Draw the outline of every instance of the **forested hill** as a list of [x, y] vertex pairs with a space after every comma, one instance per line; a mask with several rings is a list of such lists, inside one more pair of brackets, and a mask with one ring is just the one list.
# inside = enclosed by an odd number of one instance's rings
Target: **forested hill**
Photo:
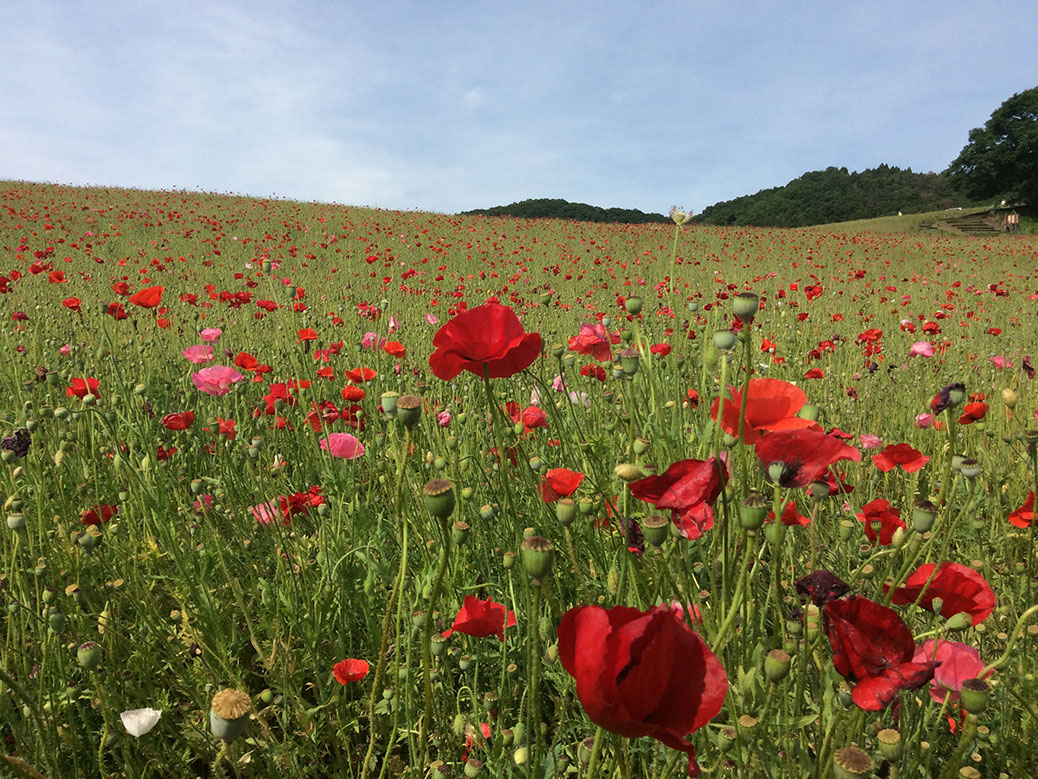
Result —
[[503, 206], [460, 212], [465, 215], [508, 216], [523, 218], [552, 218], [590, 222], [601, 222], [634, 224], [652, 222], [671, 222], [667, 216], [657, 213], [645, 213], [636, 209], [605, 208], [581, 203], [572, 203], [562, 199], [529, 199]]
[[968, 205], [952, 188], [949, 178], [943, 174], [914, 172], [883, 164], [876, 168], [852, 173], [845, 168], [830, 167], [823, 171], [809, 172], [781, 187], [772, 188], [707, 207], [693, 220], [705, 224], [796, 227], [871, 218], [899, 213], [914, 213]]

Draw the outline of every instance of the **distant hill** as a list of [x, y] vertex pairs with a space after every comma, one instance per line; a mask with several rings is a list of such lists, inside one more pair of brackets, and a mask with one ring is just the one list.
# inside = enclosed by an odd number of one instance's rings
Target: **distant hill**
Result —
[[701, 223], [718, 225], [798, 227], [865, 219], [902, 213], [906, 214], [938, 210], [956, 206], [980, 205], [962, 202], [962, 196], [954, 191], [949, 178], [943, 174], [915, 172], [885, 165], [859, 172], [848, 172], [847, 168], [830, 167], [823, 171], [809, 172], [781, 187], [772, 188], [707, 207], [693, 220]]
[[636, 209], [604, 208], [582, 203], [571, 203], [563, 199], [529, 199], [507, 205], [461, 212], [462, 215], [509, 216], [520, 218], [550, 218], [589, 222], [628, 223], [670, 222], [669, 217], [656, 213], [645, 213]]

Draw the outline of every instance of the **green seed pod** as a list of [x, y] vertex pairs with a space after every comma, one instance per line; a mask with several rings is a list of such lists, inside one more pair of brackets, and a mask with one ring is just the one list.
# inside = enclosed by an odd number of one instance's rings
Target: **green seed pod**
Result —
[[77, 650], [77, 661], [80, 666], [88, 670], [96, 670], [100, 664], [102, 656], [101, 647], [93, 641], [89, 641], [80, 645]]
[[641, 313], [643, 306], [643, 299], [637, 296], [626, 298], [624, 305], [627, 312], [632, 315], [637, 315]]
[[714, 333], [713, 338], [713, 345], [718, 352], [727, 353], [731, 351], [735, 348], [737, 341], [737, 337], [735, 333], [730, 330], [722, 330]]
[[391, 391], [389, 391], [382, 394], [380, 398], [382, 410], [387, 416], [391, 417], [395, 416], [396, 412], [399, 393]]
[[548, 539], [534, 535], [524, 540], [521, 546], [521, 553], [524, 570], [531, 578], [535, 585], [539, 585], [549, 574], [552, 566], [554, 554], [554, 546]]
[[455, 521], [452, 528], [452, 542], [459, 547], [463, 546], [467, 541], [470, 531], [470, 527], [468, 523], [463, 521]]
[[16, 532], [24, 531], [26, 524], [25, 516], [20, 512], [7, 515], [6, 522], [9, 529]]
[[412, 428], [417, 425], [421, 418], [422, 406], [421, 399], [415, 395], [404, 395], [397, 398], [396, 405], [396, 418], [403, 424], [405, 428]]
[[743, 529], [750, 531], [755, 531], [762, 527], [767, 516], [769, 507], [765, 497], [757, 492], [751, 492], [746, 498], [741, 501], [738, 508], [740, 524]]
[[576, 503], [570, 498], [562, 498], [556, 504], [556, 516], [558, 520], [563, 527], [569, 527], [571, 524], [576, 514]]
[[900, 732], [892, 728], [887, 728], [879, 731], [877, 735], [880, 752], [886, 760], [894, 761], [899, 760], [904, 750]]
[[456, 501], [453, 485], [450, 481], [443, 479], [434, 479], [427, 482], [423, 488], [423, 498], [426, 508], [432, 516], [442, 520], [447, 518], [454, 512]]
[[768, 653], [765, 659], [765, 673], [769, 681], [776, 684], [784, 679], [788, 676], [791, 664], [791, 658], [789, 654], [783, 650], [779, 649], [775, 649]]
[[642, 520], [641, 527], [645, 541], [657, 549], [662, 547], [669, 535], [669, 527], [672, 523], [666, 517], [659, 515], [652, 515]]
[[733, 314], [745, 324], [747, 324], [753, 320], [759, 309], [759, 305], [760, 301], [759, 296], [750, 292], [744, 291], [737, 294], [733, 300]]

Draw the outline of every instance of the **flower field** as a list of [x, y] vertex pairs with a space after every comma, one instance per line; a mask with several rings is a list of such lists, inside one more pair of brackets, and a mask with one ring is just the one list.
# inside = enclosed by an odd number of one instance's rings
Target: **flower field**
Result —
[[979, 238], [680, 225], [612, 225], [448, 216], [178, 192], [153, 192], [0, 182], [0, 446], [2, 657], [0, 664], [0, 773], [18, 776], [599, 777], [757, 776], [1022, 777], [1038, 774], [1032, 743], [1038, 721], [1038, 524], [1033, 517], [1038, 471], [1038, 327], [1038, 240], [1031, 236]]

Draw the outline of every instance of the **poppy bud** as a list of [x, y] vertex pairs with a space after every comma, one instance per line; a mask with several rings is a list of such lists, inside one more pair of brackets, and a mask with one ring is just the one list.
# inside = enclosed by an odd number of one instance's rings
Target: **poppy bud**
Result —
[[773, 547], [777, 547], [783, 542], [786, 529], [786, 525], [779, 520], [765, 526], [764, 531], [765, 537]]
[[620, 353], [620, 362], [622, 373], [627, 376], [633, 376], [638, 372], [640, 356], [636, 349], [627, 349]]
[[669, 534], [669, 527], [671, 523], [667, 518], [659, 515], [652, 515], [642, 520], [641, 527], [643, 532], [644, 540], [656, 548], [660, 548], [666, 540]]
[[1011, 409], [1015, 408], [1017, 401], [1017, 393], [1011, 388], [1002, 388], [1001, 395], [1002, 399], [1007, 408]]
[[617, 594], [619, 587], [619, 571], [615, 565], [614, 565], [609, 568], [607, 575], [607, 588], [610, 594], [614, 596]]
[[990, 686], [983, 679], [969, 679], [962, 682], [961, 693], [961, 701], [962, 707], [972, 714], [980, 714], [986, 709], [990, 696]]
[[412, 395], [404, 395], [397, 398], [396, 405], [396, 418], [408, 429], [412, 428], [420, 421], [422, 409], [421, 400], [418, 396]]
[[643, 305], [642, 298], [636, 296], [634, 297], [630, 297], [625, 300], [625, 308], [630, 315], [637, 315], [641, 312]]
[[594, 510], [594, 502], [589, 498], [585, 497], [580, 499], [579, 503], [577, 504], [579, 512], [583, 515], [588, 515]]
[[759, 309], [759, 296], [753, 293], [744, 291], [737, 294], [733, 301], [733, 312], [745, 325], [752, 321]]
[[423, 488], [423, 501], [430, 514], [438, 519], [445, 520], [454, 512], [456, 502], [452, 483], [444, 479], [434, 479], [427, 482]]
[[514, 564], [515, 554], [512, 552], [504, 552], [502, 562], [504, 570], [509, 570], [513, 568]]
[[620, 333], [621, 338], [624, 343], [630, 343], [633, 339], [633, 331], [629, 330], [625, 330]]
[[791, 663], [791, 658], [789, 654], [783, 650], [779, 649], [775, 649], [768, 653], [765, 659], [765, 674], [769, 681], [776, 684], [786, 678], [789, 672]]
[[457, 546], [463, 546], [466, 542], [470, 531], [470, 527], [468, 523], [463, 521], [457, 521], [453, 523], [452, 532], [452, 542]]
[[396, 415], [397, 403], [399, 397], [399, 393], [391, 391], [382, 394], [380, 397], [381, 406], [385, 414], [391, 417]]
[[827, 482], [821, 481], [815, 481], [807, 488], [808, 495], [814, 500], [821, 500], [829, 496], [829, 486]]
[[614, 475], [621, 480], [625, 482], [631, 482], [636, 481], [645, 477], [645, 475], [640, 468], [636, 465], [628, 463], [620, 463], [614, 469]]
[[[967, 629], [972, 626], [972, 615], [967, 612], [960, 612], [951, 616], [945, 623], [945, 630], [955, 632]], [[939, 613], [939, 609], [935, 608], [935, 613]], [[938, 600], [936, 597], [934, 601]]]
[[215, 694], [211, 702], [210, 715], [210, 727], [212, 734], [226, 742], [233, 741], [240, 736], [248, 723], [251, 700], [247, 694], [241, 691], [233, 689], [225, 689]]
[[575, 517], [576, 511], [576, 503], [570, 498], [562, 498], [556, 504], [556, 516], [558, 520], [563, 527], [569, 527]]
[[892, 728], [885, 728], [877, 734], [880, 752], [886, 760], [897, 761], [902, 755], [904, 746], [902, 741], [900, 732]]
[[797, 415], [799, 418], [817, 422], [820, 414], [820, 409], [817, 405], [806, 403], [801, 408]]
[[834, 779], [856, 779], [869, 776], [873, 773], [874, 766], [871, 758], [868, 753], [853, 745], [836, 751], [834, 758], [833, 773]]
[[521, 545], [521, 553], [524, 570], [531, 578], [536, 586], [547, 577], [551, 570], [554, 553], [554, 547], [548, 539], [538, 536], [531, 536], [523, 541]]
[[526, 764], [528, 760], [528, 749], [525, 747], [519, 747], [513, 754], [513, 760], [516, 766], [520, 767]]
[[762, 494], [752, 491], [739, 505], [739, 517], [741, 528], [750, 531], [756, 531], [763, 525], [768, 513], [768, 505]]
[[730, 352], [735, 346], [737, 342], [737, 338], [736, 334], [729, 330], [722, 330], [714, 333], [713, 340], [714, 347], [719, 351], [723, 353]]

